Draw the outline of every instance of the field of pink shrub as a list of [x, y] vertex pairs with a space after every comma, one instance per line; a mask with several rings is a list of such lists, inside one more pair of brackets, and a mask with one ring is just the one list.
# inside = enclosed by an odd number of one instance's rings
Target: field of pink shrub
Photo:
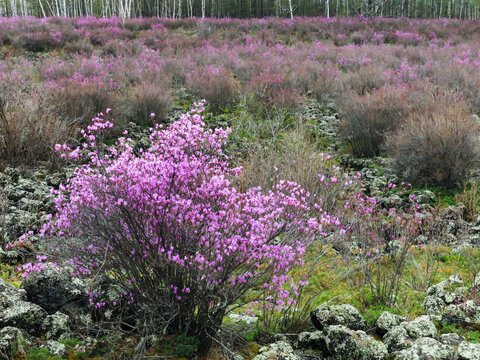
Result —
[[[355, 156], [376, 156], [385, 149], [385, 133], [397, 131], [412, 114], [437, 112], [454, 98], [462, 109], [460, 117], [480, 112], [480, 22], [459, 20], [421, 20], [374, 18], [327, 18], [263, 19], [238, 20], [234, 19], [171, 19], [153, 18], [121, 20], [117, 18], [0, 18], [0, 94], [10, 129], [0, 130], [15, 134], [15, 129], [33, 127], [32, 134], [42, 138], [41, 144], [50, 146], [69, 136], [99, 111], [111, 107], [118, 122], [148, 124], [150, 113], [156, 113], [156, 120], [165, 120], [173, 104], [185, 105], [204, 97], [207, 101], [207, 109], [215, 114], [234, 112], [240, 105], [254, 116], [265, 118], [278, 115], [289, 116], [299, 110], [308, 98], [335, 104], [342, 117], [342, 136]], [[25, 136], [18, 135], [16, 140], [2, 146], [0, 156], [6, 162], [45, 160], [49, 153], [40, 147], [27, 157], [20, 141]]]

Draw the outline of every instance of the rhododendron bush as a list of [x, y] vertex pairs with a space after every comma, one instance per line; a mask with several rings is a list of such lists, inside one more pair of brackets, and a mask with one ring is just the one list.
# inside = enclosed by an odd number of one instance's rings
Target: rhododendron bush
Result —
[[307, 246], [315, 237], [325, 235], [327, 228], [338, 224], [335, 219], [322, 212], [318, 205], [310, 208], [310, 195], [294, 182], [280, 181], [268, 192], [256, 187], [240, 193], [230, 182], [242, 169], [229, 167], [228, 157], [221, 151], [230, 130], [207, 130], [202, 119], [203, 102], [178, 121], [166, 127], [158, 125], [150, 131], [150, 149], [137, 151], [127, 133], [113, 147], [106, 147], [101, 140], [102, 133], [114, 125], [101, 113], [82, 134], [86, 141], [83, 147], [71, 148], [66, 145], [56, 145], [62, 156], [77, 160], [81, 163], [70, 180], [56, 192], [56, 214], [41, 232], [57, 245], [54, 253], [64, 259], [72, 276], [101, 276], [111, 285], [108, 296], [100, 291], [90, 292], [90, 302], [99, 309], [115, 308], [122, 304], [134, 309], [138, 318], [156, 331], [174, 331], [198, 336], [202, 343], [200, 351], [206, 351], [225, 314], [249, 289], [260, 294], [267, 290], [276, 293], [274, 306], [280, 308], [295, 301], [297, 291], [306, 281], [296, 284], [288, 274], [292, 267], [303, 263], [302, 258]]

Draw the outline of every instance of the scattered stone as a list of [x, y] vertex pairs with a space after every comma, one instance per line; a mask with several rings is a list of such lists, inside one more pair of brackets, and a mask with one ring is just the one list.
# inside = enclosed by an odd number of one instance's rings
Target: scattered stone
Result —
[[396, 326], [389, 330], [384, 336], [384, 342], [387, 347], [389, 352], [393, 352], [402, 350], [407, 348], [412, 345], [413, 341], [409, 336], [407, 330], [402, 326]]
[[62, 313], [58, 312], [52, 315], [48, 315], [45, 319], [42, 324], [42, 330], [45, 334], [45, 338], [48, 340], [63, 338], [68, 338], [71, 334], [71, 330], [69, 324], [69, 316]]
[[65, 356], [67, 351], [66, 347], [65, 345], [53, 340], [48, 340], [44, 345], [52, 354], [60, 356]]
[[[450, 323], [471, 324], [480, 323], [480, 307], [475, 302], [470, 300], [466, 301], [464, 300], [468, 290], [463, 281], [457, 274], [431, 287], [427, 291], [427, 296], [424, 301], [423, 305], [429, 315], [436, 320]], [[462, 301], [458, 301], [459, 297]]]
[[10, 265], [14, 265], [18, 264], [21, 259], [21, 255], [18, 251], [12, 250], [5, 251], [1, 249], [0, 250], [0, 262], [6, 264]]
[[433, 322], [429, 316], [425, 315], [419, 317], [412, 321], [408, 322], [402, 324], [407, 331], [410, 337], [416, 339], [424, 337], [430, 337], [434, 338], [437, 337], [437, 330]]
[[443, 344], [431, 338], [426, 337], [417, 340], [407, 349], [392, 354], [391, 359], [394, 360], [455, 360], [455, 352], [453, 347]]
[[434, 202], [436, 197], [434, 193], [432, 191], [426, 190], [422, 190], [424, 191], [417, 191], [413, 192], [417, 204], [430, 204]]
[[399, 325], [392, 328], [384, 335], [384, 341], [390, 353], [403, 350], [412, 346], [415, 340], [426, 337], [437, 338], [437, 330], [433, 322], [429, 316], [425, 315], [409, 322], [403, 322]]
[[366, 327], [366, 322], [356, 308], [347, 304], [341, 305], [322, 305], [313, 310], [310, 315], [312, 323], [316, 329], [321, 330], [325, 329], [328, 325], [343, 325], [354, 330], [364, 330]]
[[0, 360], [10, 360], [15, 353], [18, 356], [25, 355], [25, 352], [23, 348], [23, 344], [29, 344], [27, 339], [20, 329], [13, 327], [5, 327], [0, 330]]
[[318, 350], [326, 353], [327, 349], [326, 342], [324, 334], [322, 331], [316, 331], [314, 332], [303, 332], [298, 335], [296, 343], [295, 342], [295, 347], [299, 349], [307, 349]]
[[0, 279], [0, 310], [13, 305], [18, 301], [26, 299], [26, 293], [24, 290], [15, 288], [13, 285], [7, 283], [2, 279]]
[[388, 311], [384, 311], [378, 318], [375, 323], [375, 325], [376, 333], [382, 336], [386, 334], [388, 331], [394, 327], [399, 325], [406, 320], [406, 318], [389, 312]]
[[284, 341], [280, 341], [269, 345], [265, 347], [260, 348], [259, 353], [253, 360], [302, 360], [298, 355], [296, 355], [291, 345]]
[[440, 336], [440, 342], [443, 344], [451, 346], [456, 347], [466, 339], [464, 337], [459, 335], [456, 333], [450, 333], [448, 334], [444, 334]]
[[54, 313], [64, 308], [67, 304], [74, 303], [85, 306], [88, 304], [86, 295], [86, 288], [84, 283], [80, 279], [70, 277], [67, 272], [55, 267], [47, 266], [44, 271], [40, 272], [32, 273], [25, 279], [21, 286], [26, 292], [28, 301], [32, 302], [39, 305], [49, 313]]
[[17, 327], [26, 331], [33, 335], [38, 335], [41, 329], [41, 325], [46, 315], [45, 311], [38, 305], [23, 301], [17, 301], [16, 303], [0, 311], [0, 327], [8, 326]]
[[235, 323], [244, 323], [248, 325], [253, 324], [254, 324], [258, 321], [258, 317], [246, 315], [232, 313], [228, 316], [231, 321]]
[[285, 334], [273, 334], [271, 339], [275, 342], [283, 341], [289, 343], [290, 343], [289, 339], [288, 338]]
[[475, 344], [466, 342], [462, 342], [459, 346], [457, 350], [458, 354], [458, 360], [480, 360], [480, 344]]
[[335, 360], [380, 360], [385, 358], [388, 354], [386, 346], [381, 342], [377, 341], [371, 336], [360, 330], [356, 331], [350, 329], [342, 325], [332, 325], [325, 330], [326, 345], [329, 352]]

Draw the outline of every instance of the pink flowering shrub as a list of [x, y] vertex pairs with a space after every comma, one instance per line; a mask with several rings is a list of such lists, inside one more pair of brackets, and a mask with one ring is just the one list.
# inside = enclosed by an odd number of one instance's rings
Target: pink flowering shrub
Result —
[[276, 293], [275, 306], [280, 308], [295, 301], [295, 293], [302, 284], [295, 284], [288, 274], [292, 267], [300, 265], [307, 246], [316, 236], [325, 235], [329, 227], [338, 225], [336, 219], [325, 214], [318, 218], [308, 216], [311, 210], [310, 194], [294, 182], [280, 181], [264, 194], [259, 187], [240, 192], [230, 182], [241, 173], [241, 169], [230, 167], [222, 149], [230, 130], [206, 130], [201, 113], [204, 107], [201, 102], [197, 107], [166, 128], [158, 124], [150, 133], [151, 148], [135, 152], [128, 138], [120, 138], [115, 147], [105, 148], [101, 142], [101, 133], [114, 125], [100, 114], [83, 134], [87, 143], [74, 149], [66, 145], [56, 145], [63, 157], [87, 162], [77, 168], [72, 178], [55, 193], [56, 214], [42, 230], [43, 236], [50, 238], [56, 253], [64, 260], [72, 276], [90, 276], [102, 274], [116, 294], [112, 297], [97, 291], [90, 292], [90, 302], [99, 309], [110, 308], [123, 304], [135, 309], [136, 318], [142, 318], [141, 327], [193, 335], [201, 341], [200, 352], [207, 351], [226, 312], [251, 289], [256, 288]]

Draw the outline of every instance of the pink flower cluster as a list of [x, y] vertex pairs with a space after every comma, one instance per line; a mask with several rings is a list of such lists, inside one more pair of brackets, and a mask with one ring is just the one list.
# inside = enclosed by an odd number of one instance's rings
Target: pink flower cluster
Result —
[[[65, 145], [58, 145], [57, 149], [70, 159], [91, 159], [88, 163], [78, 167], [70, 180], [56, 192], [55, 202], [57, 213], [42, 230], [43, 236], [64, 238], [70, 272], [74, 277], [108, 271], [126, 290], [129, 304], [146, 296], [144, 289], [154, 282], [157, 290], [168, 289], [165, 296], [171, 301], [202, 303], [207, 299], [210, 307], [229, 305], [252, 286], [263, 285], [282, 295], [278, 306], [293, 302], [298, 287], [287, 274], [296, 265], [304, 263], [301, 258], [310, 242], [317, 236], [322, 236], [329, 227], [339, 227], [338, 219], [323, 212], [320, 220], [308, 216], [310, 194], [294, 182], [282, 181], [266, 194], [258, 187], [242, 193], [233, 187], [231, 179], [240, 174], [241, 168], [231, 168], [222, 149], [230, 130], [206, 130], [201, 113], [204, 108], [203, 101], [179, 120], [165, 128], [160, 124], [151, 129], [150, 140], [152, 145], [148, 150], [136, 152], [130, 139], [121, 137], [115, 146], [107, 148], [98, 140], [101, 133], [113, 125], [100, 114], [82, 134], [86, 141], [84, 146], [73, 149]], [[91, 297], [92, 304], [103, 306], [107, 303], [96, 295]]]

